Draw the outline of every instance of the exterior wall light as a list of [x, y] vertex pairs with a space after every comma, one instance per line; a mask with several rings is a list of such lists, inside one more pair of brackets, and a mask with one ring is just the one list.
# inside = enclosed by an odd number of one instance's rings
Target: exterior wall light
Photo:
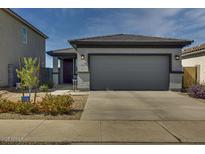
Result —
[[85, 55], [82, 54], [81, 56], [81, 60], [84, 60], [85, 59]]
[[180, 60], [180, 56], [179, 55], [175, 55], [175, 60]]

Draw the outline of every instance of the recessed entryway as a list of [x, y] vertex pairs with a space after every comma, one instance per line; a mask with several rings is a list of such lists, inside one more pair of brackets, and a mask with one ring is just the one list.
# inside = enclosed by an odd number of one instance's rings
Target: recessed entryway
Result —
[[73, 77], [73, 59], [67, 59], [63, 60], [63, 83], [72, 83]]

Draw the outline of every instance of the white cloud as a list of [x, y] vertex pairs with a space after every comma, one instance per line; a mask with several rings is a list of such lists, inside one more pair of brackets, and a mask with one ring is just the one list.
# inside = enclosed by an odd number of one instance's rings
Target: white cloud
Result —
[[187, 19], [193, 20], [198, 22], [199, 21], [204, 21], [205, 19], [205, 9], [186, 9], [188, 10], [184, 13], [184, 17]]
[[205, 42], [205, 9], [128, 9], [124, 10], [114, 10], [113, 13], [109, 14], [106, 16], [97, 17], [93, 18], [89, 18], [87, 25], [88, 29], [88, 34], [95, 35], [107, 34], [112, 33], [130, 33], [148, 35], [160, 36], [164, 36], [189, 39], [193, 40], [197, 43], [201, 43]]

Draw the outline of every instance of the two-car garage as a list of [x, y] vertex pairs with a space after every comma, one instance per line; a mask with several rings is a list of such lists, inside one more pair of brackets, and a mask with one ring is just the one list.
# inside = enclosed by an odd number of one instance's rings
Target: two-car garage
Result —
[[106, 55], [100, 54], [102, 55], [90, 55], [89, 58], [90, 82], [90, 89], [93, 90], [169, 90], [169, 82], [170, 60], [170, 55], [136, 55], [138, 54], [128, 55], [124, 54], [118, 55], [114, 54], [110, 55]]
[[182, 48], [192, 43], [192, 41], [180, 39], [149, 36], [130, 34], [116, 34], [112, 35], [90, 37], [72, 40], [69, 41], [72, 46], [77, 50], [77, 85], [78, 89], [93, 90], [180, 90], [182, 87], [182, 75], [183, 75], [180, 57]]

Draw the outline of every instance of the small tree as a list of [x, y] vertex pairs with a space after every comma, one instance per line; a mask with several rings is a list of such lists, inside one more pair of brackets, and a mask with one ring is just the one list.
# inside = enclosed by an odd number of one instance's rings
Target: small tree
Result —
[[15, 71], [17, 72], [17, 76], [20, 80], [20, 86], [22, 94], [23, 97], [24, 95], [24, 91], [25, 89], [24, 80], [25, 82], [23, 74], [25, 74], [25, 71], [24, 73], [25, 70], [22, 70], [22, 61], [21, 60], [23, 59], [19, 58], [19, 65], [20, 69]]
[[21, 61], [20, 59], [20, 70], [16, 69], [17, 75], [21, 82], [21, 89], [28, 88], [29, 94], [30, 99], [31, 97], [31, 92], [33, 88], [35, 88], [34, 103], [36, 102], [36, 90], [39, 84], [39, 79], [40, 63], [40, 59], [38, 62], [37, 58], [33, 58], [29, 57], [28, 58], [24, 57]]

